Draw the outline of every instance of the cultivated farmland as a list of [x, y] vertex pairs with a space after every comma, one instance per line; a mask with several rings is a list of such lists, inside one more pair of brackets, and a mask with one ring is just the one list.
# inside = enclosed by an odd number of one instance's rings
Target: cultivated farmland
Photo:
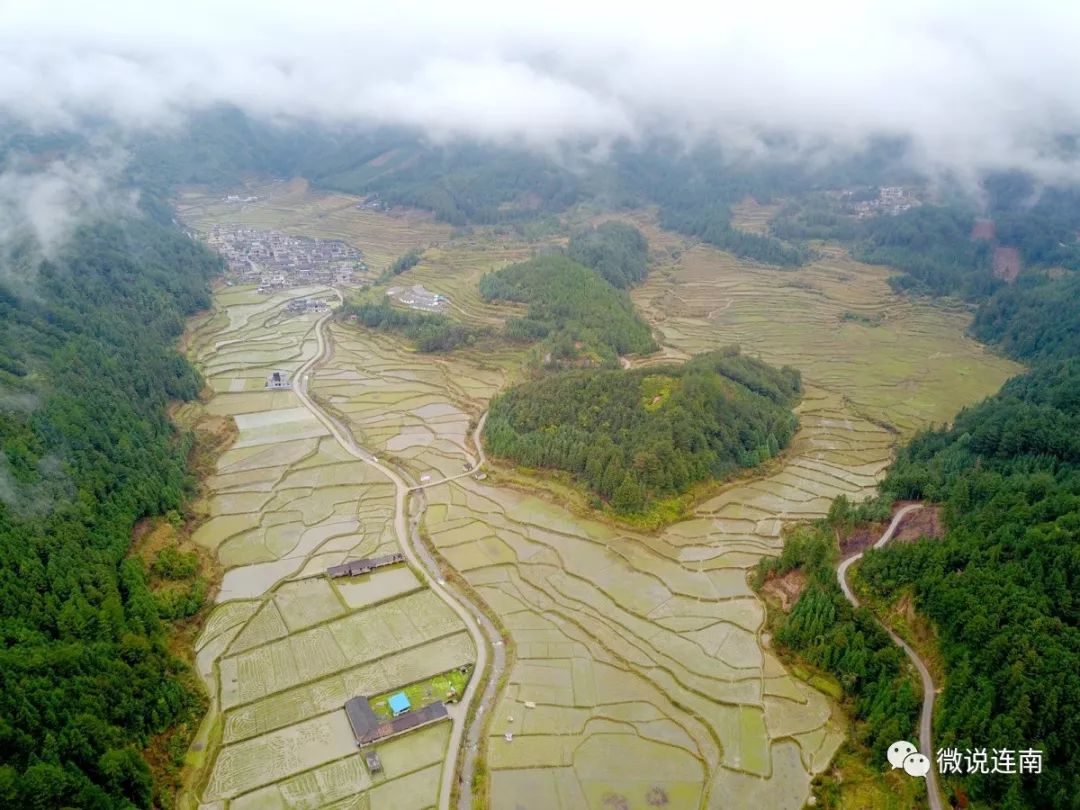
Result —
[[[800, 367], [807, 386], [794, 445], [767, 473], [720, 487], [686, 519], [654, 534], [634, 531], [588, 516], [499, 476], [481, 482], [462, 472], [477, 459], [471, 431], [492, 395], [521, 372], [522, 350], [422, 355], [387, 335], [336, 324], [329, 329], [331, 354], [312, 374], [310, 392], [346, 425], [360, 445], [393, 463], [424, 490], [424, 530], [449, 566], [461, 574], [508, 630], [516, 658], [490, 718], [487, 761], [491, 807], [802, 807], [812, 775], [825, 767], [841, 741], [842, 720], [826, 697], [784, 670], [761, 636], [764, 608], [747, 585], [746, 570], [781, 547], [784, 523], [821, 516], [835, 495], [867, 496], [901, 437], [995, 390], [1016, 368], [963, 337], [969, 314], [911, 302], [889, 291], [886, 270], [857, 264], [835, 249], [807, 269], [784, 271], [759, 267], [656, 230], [642, 213], [658, 266], [633, 296], [672, 358], [734, 342], [766, 361]], [[444, 672], [475, 654], [462, 627], [413, 575], [376, 573], [363, 585], [296, 576], [344, 559], [392, 551], [392, 487], [339, 448], [288, 392], [260, 391], [269, 367], [296, 370], [312, 352], [311, 315], [282, 321], [275, 312], [284, 302], [232, 289], [218, 294], [218, 312], [195, 329], [193, 347], [218, 395], [208, 407], [237, 415], [241, 438], [220, 460], [199, 539], [231, 566], [199, 646], [199, 665], [218, 704], [200, 739], [206, 761], [199, 797], [240, 807], [321, 807], [358, 795], [364, 807], [429, 806], [437, 793], [442, 724], [382, 745], [383, 781], [372, 785], [349, 739], [339, 701], [353, 693], [376, 694]], [[508, 311], [481, 302], [474, 286], [479, 275], [527, 253], [529, 246], [500, 238], [447, 238], [428, 259], [400, 277], [447, 295], [468, 321], [497, 323]], [[292, 228], [320, 237], [319, 197], [301, 196]], [[401, 234], [381, 235], [377, 222], [363, 238], [393, 256]], [[245, 221], [284, 214], [252, 205]]]
[[327, 578], [325, 568], [350, 560], [400, 551], [393, 529], [394, 487], [380, 472], [348, 455], [291, 390], [266, 390], [267, 376], [279, 370], [291, 381], [315, 351], [315, 314], [285, 315], [285, 304], [295, 296], [327, 296], [329, 289], [298, 289], [269, 296], [235, 287], [218, 291], [215, 311], [193, 327], [188, 345], [215, 395], [204, 407], [213, 414], [232, 416], [238, 428], [237, 441], [219, 458], [200, 507], [207, 517], [193, 539], [216, 554], [226, 570], [214, 609], [197, 643], [197, 665], [213, 704], [189, 757], [191, 773], [184, 805], [245, 808], [330, 806], [341, 800], [363, 800], [365, 808], [429, 807], [436, 803], [449, 728], [444, 723], [387, 743], [383, 772], [373, 775], [366, 770], [343, 710], [344, 701], [358, 695], [376, 695], [475, 662], [475, 648], [460, 619], [402, 563], [362, 577]]

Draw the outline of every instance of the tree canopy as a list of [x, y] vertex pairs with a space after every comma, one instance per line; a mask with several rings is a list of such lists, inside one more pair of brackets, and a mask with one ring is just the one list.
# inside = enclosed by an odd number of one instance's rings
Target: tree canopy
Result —
[[649, 327], [636, 312], [627, 294], [615, 288], [595, 271], [560, 253], [548, 253], [482, 276], [479, 286], [481, 294], [488, 301], [498, 300], [527, 304], [525, 316], [508, 319], [506, 326], [507, 337], [529, 341], [540, 340], [551, 365], [580, 358], [599, 364], [617, 365], [619, 355], [649, 353], [657, 349]]
[[341, 317], [354, 318], [363, 326], [381, 331], [401, 333], [414, 342], [420, 352], [443, 352], [475, 344], [477, 340], [491, 335], [491, 329], [473, 327], [453, 320], [446, 315], [405, 309], [393, 306], [385, 296], [382, 301], [347, 304], [341, 308]]
[[625, 222], [609, 221], [592, 228], [577, 231], [571, 236], [568, 248], [568, 255], [577, 262], [593, 269], [616, 288], [625, 289], [644, 281], [648, 273], [649, 249], [647, 238], [635, 227]]
[[918, 609], [932, 619], [940, 635], [940, 646], [946, 665], [946, 688], [936, 715], [937, 744], [958, 747], [1037, 748], [1045, 751], [1045, 772], [1037, 777], [978, 775], [967, 777], [972, 796], [1008, 807], [1070, 807], [1080, 787], [1080, 495], [1080, 363], [1071, 359], [1042, 367], [1007, 384], [1000, 394], [961, 414], [952, 428], [923, 432], [903, 451], [882, 485], [889, 497], [933, 499], [945, 503], [947, 532], [940, 541], [901, 545], [867, 555], [860, 574], [875, 591], [888, 599], [904, 587], [913, 588]]
[[694, 357], [683, 365], [661, 365], [639, 370], [575, 370], [548, 375], [513, 388], [493, 399], [483, 437], [490, 453], [526, 466], [568, 471], [616, 511], [625, 514], [642, 512], [656, 499], [680, 494], [694, 483], [711, 478], [720, 478], [773, 456], [789, 443], [796, 425], [790, 408], [801, 392], [800, 374], [792, 368], [777, 369], [740, 354], [736, 346]]
[[176, 432], [165, 410], [170, 400], [194, 397], [202, 382], [173, 346], [188, 315], [209, 305], [208, 278], [220, 270], [220, 260], [178, 232], [145, 219], [83, 227], [59, 257], [34, 265], [28, 253], [9, 261], [0, 277], [29, 279], [18, 288], [0, 283], [0, 448], [0, 767], [0, 804], [7, 807], [149, 808], [153, 789], [149, 767], [141, 754], [151, 736], [199, 713], [202, 701], [188, 685], [187, 667], [167, 650], [160, 603], [147, 588], [147, 574], [139, 558], [127, 558], [133, 524], [139, 518], [178, 508], [191, 483], [185, 468], [187, 438]]

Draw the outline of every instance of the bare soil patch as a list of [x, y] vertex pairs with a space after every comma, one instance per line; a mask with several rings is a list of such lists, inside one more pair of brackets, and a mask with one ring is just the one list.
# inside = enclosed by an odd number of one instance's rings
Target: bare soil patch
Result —
[[841, 557], [845, 559], [866, 550], [877, 541], [887, 526], [883, 523], [861, 524], [847, 535], [840, 539], [840, 545]]
[[775, 598], [779, 603], [781, 608], [785, 613], [790, 611], [807, 585], [807, 576], [800, 570], [794, 569], [783, 575], [776, 577], [770, 577], [763, 586], [763, 590], [766, 594]]
[[970, 237], [973, 241], [984, 240], [988, 241], [994, 239], [995, 233], [995, 228], [993, 220], [989, 219], [976, 219], [971, 232]]
[[1022, 262], [1019, 249], [1015, 247], [998, 246], [994, 248], [993, 259], [993, 276], [1009, 283], [1013, 283], [1022, 270]]
[[923, 538], [938, 539], [943, 536], [944, 530], [940, 506], [929, 506], [907, 514], [902, 520], [898, 527], [893, 539], [894, 542], [910, 542]]

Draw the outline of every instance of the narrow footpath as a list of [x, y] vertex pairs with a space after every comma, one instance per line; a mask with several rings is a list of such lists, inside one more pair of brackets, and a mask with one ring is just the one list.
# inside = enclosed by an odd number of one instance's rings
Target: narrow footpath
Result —
[[[438, 806], [442, 810], [448, 810], [463, 740], [467, 738], [468, 746], [462, 756], [460, 808], [472, 807], [471, 788], [475, 763], [475, 751], [483, 731], [484, 708], [490, 706], [505, 664], [505, 652], [497, 629], [468, 595], [442, 578], [439, 564], [419, 535], [419, 525], [427, 500], [419, 501], [420, 507], [410, 521], [408, 498], [413, 486], [406, 482], [404, 475], [358, 444], [350, 431], [312, 399], [308, 392], [309, 374], [329, 355], [330, 347], [325, 328], [333, 314], [332, 310], [319, 318], [315, 326], [317, 352], [297, 372], [293, 389], [300, 401], [323, 425], [347, 453], [378, 470], [394, 483], [396, 491], [394, 525], [399, 544], [410, 565], [422, 574], [428, 587], [440, 597], [462, 620], [473, 639], [477, 657], [474, 673], [460, 702], [451, 708], [452, 729], [443, 768]], [[474, 473], [485, 460], [478, 436], [484, 423], [482, 417], [474, 435], [479, 456], [474, 468], [461, 476]], [[479, 706], [467, 728], [468, 710], [476, 698], [482, 680], [485, 686]], [[492, 666], [489, 672], [489, 649], [494, 650]], [[342, 301], [341, 293], [335, 289], [338, 300]]]
[[[929, 805], [932, 810], [943, 810], [937, 776], [932, 737], [932, 715], [936, 691], [930, 672], [923, 661], [911, 647], [888, 627], [882, 623], [883, 627], [895, 644], [901, 647], [915, 666], [920, 676], [924, 696], [920, 715], [919, 734], [919, 750], [931, 760], [931, 766], [926, 778]], [[837, 574], [840, 586], [847, 600], [855, 607], [859, 607], [859, 603], [849, 586], [847, 579], [848, 568], [864, 556], [861, 552], [842, 561], [837, 568]], [[873, 545], [875, 549], [883, 547], [891, 540], [903, 518], [908, 514], [923, 507], [919, 504], [912, 504], [903, 507], [898, 511], [885, 531]]]

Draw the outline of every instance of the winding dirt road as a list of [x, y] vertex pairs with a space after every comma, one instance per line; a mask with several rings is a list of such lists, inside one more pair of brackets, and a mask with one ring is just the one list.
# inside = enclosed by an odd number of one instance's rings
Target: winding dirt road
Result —
[[[911, 647], [888, 627], [881, 624], [895, 644], [901, 647], [917, 669], [921, 680], [924, 697], [920, 715], [919, 734], [919, 750], [931, 759], [931, 767], [926, 777], [930, 810], [943, 810], [937, 778], [932, 740], [932, 716], [935, 697], [935, 686], [929, 671], [924, 662]], [[859, 603], [849, 586], [847, 579], [848, 568], [864, 556], [861, 552], [842, 561], [837, 568], [837, 574], [840, 586], [847, 600], [855, 607], [859, 607]], [[919, 504], [912, 504], [903, 507], [898, 511], [881, 537], [874, 543], [873, 548], [881, 548], [890, 541], [903, 518], [908, 514], [923, 507]]]
[[[319, 420], [346, 452], [378, 470], [393, 482], [396, 490], [394, 526], [402, 551], [411, 565], [422, 574], [427, 584], [463, 621], [473, 640], [477, 656], [474, 673], [460, 702], [450, 710], [452, 727], [440, 785], [439, 809], [449, 810], [451, 794], [463, 739], [467, 734], [473, 755], [467, 750], [462, 759], [461, 807], [471, 807], [471, 787], [475, 758], [475, 747], [483, 730], [482, 718], [484, 707], [489, 705], [505, 664], [505, 653], [497, 629], [469, 596], [443, 579], [438, 562], [419, 536], [418, 528], [426, 501], [421, 501], [421, 508], [409, 519], [408, 498], [414, 487], [407, 482], [404, 475], [359, 446], [350, 432], [309, 396], [307, 389], [310, 372], [328, 355], [330, 347], [325, 327], [333, 314], [331, 310], [320, 317], [315, 326], [317, 352], [296, 372], [293, 390], [303, 405]], [[467, 729], [468, 709], [473, 703], [482, 680], [486, 683], [480, 705]], [[484, 461], [483, 450], [479, 443], [479, 433], [485, 421], [482, 417], [474, 434], [480, 461], [466, 474], [472, 474]], [[488, 673], [489, 647], [495, 650], [493, 669]], [[339, 291], [333, 290], [341, 303], [342, 297]]]

